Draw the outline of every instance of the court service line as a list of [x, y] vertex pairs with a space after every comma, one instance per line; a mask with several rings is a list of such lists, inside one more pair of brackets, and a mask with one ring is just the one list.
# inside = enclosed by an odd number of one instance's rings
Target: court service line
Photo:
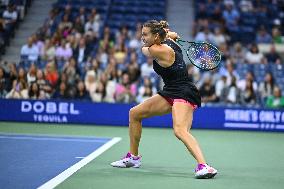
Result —
[[52, 137], [48, 137], [38, 136], [39, 137], [33, 136], [22, 136], [4, 135], [0, 135], [0, 139], [7, 139], [24, 140], [30, 140], [47, 141], [56, 141], [73, 142], [86, 142], [105, 143], [106, 139], [100, 139], [78, 138], [79, 137], [75, 138], [70, 137], [68, 138], [63, 138], [59, 136]]
[[40, 189], [51, 189], [56, 187], [57, 186], [69, 177], [76, 172], [81, 168], [96, 158], [111, 147], [115, 144], [119, 142], [122, 139], [119, 137], [114, 137], [114, 138], [106, 143], [96, 150], [87, 156], [83, 159], [67, 169], [58, 175], [42, 185], [37, 188]]

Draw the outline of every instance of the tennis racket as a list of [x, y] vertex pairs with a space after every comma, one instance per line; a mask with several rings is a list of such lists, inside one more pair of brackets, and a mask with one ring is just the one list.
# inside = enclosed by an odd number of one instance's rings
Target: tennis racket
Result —
[[200, 69], [205, 70], [213, 70], [213, 69], [217, 68], [221, 61], [221, 54], [217, 47], [209, 43], [205, 42], [191, 42], [180, 39], [176, 39], [178, 40], [176, 41], [182, 48], [185, 52], [187, 57], [193, 65], [194, 65]]

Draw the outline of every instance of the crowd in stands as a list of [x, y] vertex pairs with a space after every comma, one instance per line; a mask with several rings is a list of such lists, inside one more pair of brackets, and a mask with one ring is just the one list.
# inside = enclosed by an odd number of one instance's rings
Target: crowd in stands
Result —
[[[141, 53], [141, 23], [137, 23], [135, 30], [130, 30], [126, 25], [122, 25], [118, 30], [114, 30], [103, 21], [105, 16], [95, 8], [77, 7], [75, 12], [71, 5], [67, 4], [62, 10], [56, 7], [51, 10], [49, 16], [39, 30], [29, 38], [21, 50], [21, 62], [15, 63], [2, 61], [0, 65], [0, 98], [58, 99], [63, 100], [75, 99], [85, 101], [116, 103], [130, 103], [141, 102], [156, 93], [164, 85], [152, 68], [152, 59], [144, 57]], [[222, 53], [222, 62], [219, 68], [205, 73], [188, 63], [188, 72], [200, 90], [203, 104], [208, 105], [236, 105], [257, 107], [262, 106], [273, 108], [284, 107], [284, 74], [283, 59], [275, 49], [275, 44], [284, 44], [283, 37], [283, 30], [280, 19], [275, 18], [270, 27], [261, 24], [252, 41], [243, 41], [234, 35], [240, 30], [242, 24], [240, 18], [243, 12], [263, 13], [269, 13], [260, 0], [251, 1], [213, 0], [199, 1], [196, 5], [196, 16], [194, 30], [195, 41], [205, 41], [215, 44]], [[269, 53], [265, 54], [259, 51], [258, 43], [267, 43], [272, 45]], [[271, 7], [280, 7], [279, 1], [271, 0]], [[277, 9], [279, 14], [284, 13]]]
[[14, 37], [15, 35], [15, 31], [17, 28], [19, 24], [24, 18], [26, 14], [28, 8], [31, 4], [32, 0], [0, 0], [0, 58], [5, 52], [5, 47], [9, 45], [10, 43], [10, 39]]

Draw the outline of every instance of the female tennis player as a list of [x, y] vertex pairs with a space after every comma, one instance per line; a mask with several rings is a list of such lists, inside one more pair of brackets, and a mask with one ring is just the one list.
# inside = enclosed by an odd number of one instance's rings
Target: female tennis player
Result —
[[212, 178], [217, 174], [217, 170], [211, 167], [207, 164], [197, 141], [189, 131], [192, 124], [194, 110], [201, 105], [201, 99], [198, 89], [190, 82], [188, 74], [181, 49], [174, 41], [179, 37], [175, 32], [169, 32], [167, 21], [160, 21], [152, 20], [147, 22], [143, 25], [142, 32], [142, 39], [144, 43], [142, 50], [143, 54], [154, 59], [153, 64], [153, 68], [157, 74], [161, 76], [165, 84], [162, 90], [155, 95], [138, 105], [130, 109], [129, 116], [129, 124], [130, 150], [125, 157], [110, 164], [114, 167], [125, 168], [131, 167], [138, 168], [141, 166], [141, 156], [137, 154], [142, 131], [142, 119], [165, 114], [172, 113], [174, 134], [178, 139], [182, 141], [192, 155], [196, 160], [198, 164], [195, 170], [195, 178]]

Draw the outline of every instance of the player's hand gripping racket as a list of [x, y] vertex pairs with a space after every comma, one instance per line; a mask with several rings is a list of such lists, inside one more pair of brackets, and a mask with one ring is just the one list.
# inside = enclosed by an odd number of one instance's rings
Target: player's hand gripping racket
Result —
[[212, 70], [216, 68], [220, 64], [221, 60], [221, 54], [219, 50], [213, 45], [209, 43], [205, 42], [193, 42], [185, 41], [181, 39], [177, 39], [176, 42], [182, 47], [185, 52], [187, 57], [193, 65], [203, 70]]

